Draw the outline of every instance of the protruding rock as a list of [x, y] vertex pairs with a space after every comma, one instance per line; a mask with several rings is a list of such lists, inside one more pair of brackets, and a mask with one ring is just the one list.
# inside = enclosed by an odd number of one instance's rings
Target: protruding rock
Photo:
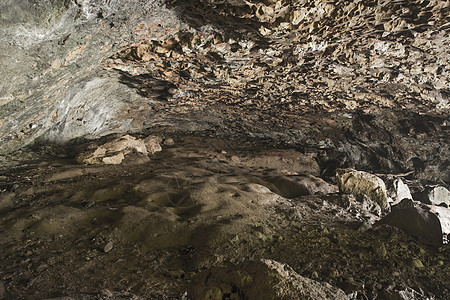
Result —
[[421, 191], [416, 192], [414, 195], [414, 199], [423, 203], [433, 205], [440, 205], [443, 203], [448, 206], [450, 206], [450, 193], [445, 187], [439, 186], [435, 186], [437, 187], [427, 187]]
[[412, 199], [412, 196], [409, 187], [399, 178], [395, 178], [391, 180], [390, 180], [387, 185], [387, 194], [392, 200], [392, 204], [394, 205], [398, 203], [404, 199]]
[[450, 234], [450, 208], [448, 208], [440, 206], [432, 206], [430, 211], [437, 215], [441, 224], [442, 233], [445, 234]]
[[289, 266], [272, 260], [262, 260], [260, 261], [251, 261], [245, 262], [233, 267], [215, 267], [199, 273], [193, 280], [188, 290], [188, 296], [193, 299], [303, 299], [347, 299], [345, 293], [341, 290], [326, 283], [322, 283], [301, 276], [297, 273]]
[[429, 201], [430, 201], [432, 205], [440, 205], [443, 203], [447, 205], [447, 207], [450, 206], [450, 192], [446, 188], [441, 186], [437, 186], [430, 191], [428, 195]]
[[383, 212], [389, 211], [390, 207], [388, 202], [388, 198], [384, 181], [380, 178], [372, 174], [366, 172], [349, 169], [337, 169], [336, 180], [341, 193], [349, 194], [353, 194], [358, 201], [363, 201], [365, 197], [378, 204]]
[[439, 218], [433, 213], [416, 206], [414, 204], [411, 200], [404, 200], [398, 205], [393, 207], [391, 212], [378, 222], [378, 224], [387, 224], [401, 229], [410, 235], [434, 245], [442, 245], [442, 233], [441, 224]]

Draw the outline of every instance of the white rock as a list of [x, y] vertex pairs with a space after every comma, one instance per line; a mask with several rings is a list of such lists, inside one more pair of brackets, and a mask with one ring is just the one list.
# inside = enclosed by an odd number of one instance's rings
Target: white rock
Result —
[[391, 198], [392, 202], [393, 206], [394, 205], [400, 202], [401, 200], [406, 199], [413, 199], [409, 188], [400, 178], [395, 178], [389, 186], [387, 195]]
[[431, 203], [431, 204], [436, 205], [443, 203], [447, 204], [447, 206], [450, 206], [450, 193], [445, 187], [439, 186], [431, 190], [429, 194], [429, 199]]
[[450, 209], [448, 208], [443, 207], [439, 206], [431, 206], [431, 212], [435, 213], [439, 219], [440, 223], [441, 223], [442, 233], [445, 234], [449, 234], [450, 232]]

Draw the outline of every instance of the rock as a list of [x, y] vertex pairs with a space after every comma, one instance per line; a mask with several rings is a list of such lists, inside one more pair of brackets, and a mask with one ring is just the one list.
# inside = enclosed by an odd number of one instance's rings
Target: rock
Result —
[[306, 174], [302, 174], [304, 175], [294, 176], [294, 177], [297, 183], [304, 186], [308, 191], [311, 195], [319, 194], [321, 195], [325, 195], [335, 193], [337, 193], [339, 190], [337, 186], [328, 183], [321, 178], [316, 177], [312, 175]]
[[121, 137], [103, 145], [101, 146], [106, 150], [107, 154], [109, 152], [118, 152], [126, 150], [134, 150], [138, 152], [138, 153], [147, 154], [147, 150], [145, 141], [140, 140], [133, 137], [129, 135], [125, 135]]
[[[88, 164], [120, 164], [125, 158], [125, 156], [133, 152], [135, 152], [144, 155], [148, 155], [147, 147], [144, 141], [135, 138], [129, 135], [126, 135], [108, 142], [96, 147], [94, 150], [83, 152], [78, 155], [76, 159], [79, 163]], [[155, 148], [156, 144], [148, 144], [153, 147], [152, 152]]]
[[105, 253], [106, 253], [110, 252], [113, 248], [113, 242], [111, 241], [109, 242], [105, 245], [104, 249], [103, 249]]
[[197, 274], [192, 281], [188, 289], [188, 296], [192, 299], [290, 299], [347, 299], [345, 293], [341, 290], [326, 283], [321, 283], [317, 281], [303, 277], [298, 274], [289, 266], [272, 260], [262, 260], [260, 261], [248, 261], [235, 266], [227, 267], [214, 267]]
[[366, 172], [349, 169], [338, 169], [336, 175], [336, 181], [341, 193], [354, 195], [358, 201], [368, 200], [369, 199], [380, 206], [382, 212], [387, 212], [390, 208], [385, 184], [382, 179], [372, 174]]
[[289, 174], [296, 174], [300, 173], [305, 174], [311, 174], [316, 176], [320, 176], [320, 168], [317, 162], [312, 157], [293, 150], [276, 150], [272, 151], [266, 151], [265, 153], [258, 155], [250, 155], [238, 157], [241, 164], [250, 167], [254, 167], [272, 169], [277, 169]]
[[364, 195], [363, 196], [362, 200], [360, 200], [360, 202], [362, 205], [362, 210], [376, 215], [377, 216], [381, 216], [382, 212], [382, 210], [379, 204], [373, 201], [368, 196]]
[[101, 292], [101, 294], [107, 297], [113, 297], [114, 295], [111, 291], [107, 289], [103, 289]]
[[442, 233], [445, 234], [450, 234], [450, 209], [445, 207], [439, 206], [431, 206], [431, 212], [433, 212], [438, 217], [441, 224]]
[[441, 186], [437, 186], [430, 191], [428, 195], [429, 200], [432, 205], [439, 205], [443, 203], [444, 203], [448, 206], [450, 206], [450, 191], [446, 189], [447, 188]]
[[387, 194], [390, 199], [392, 199], [392, 201], [391, 205], [394, 205], [400, 202], [401, 200], [406, 199], [413, 199], [409, 188], [400, 178], [395, 178], [390, 181], [388, 181], [387, 188]]
[[446, 188], [441, 186], [431, 187], [430, 188], [429, 186], [424, 189], [415, 193], [414, 194], [414, 199], [423, 203], [433, 205], [439, 205], [443, 203], [447, 205], [448, 206], [450, 206], [450, 193]]
[[424, 268], [424, 266], [421, 260], [417, 258], [413, 259], [413, 265], [417, 268]]
[[120, 153], [113, 156], [106, 157], [102, 158], [102, 162], [105, 164], [121, 164], [125, 157], [123, 153]]
[[166, 138], [164, 141], [164, 145], [171, 146], [175, 144], [174, 140], [171, 138]]
[[403, 201], [403, 205], [394, 206], [391, 212], [379, 221], [376, 225], [385, 224], [397, 227], [410, 235], [433, 245], [442, 245], [442, 230], [440, 221], [436, 214], [416, 206], [411, 206], [409, 201]]
[[8, 208], [13, 206], [13, 200], [16, 195], [15, 193], [11, 192], [0, 192], [0, 209]]
[[422, 291], [418, 292], [412, 289], [407, 287], [407, 288], [398, 289], [394, 288], [395, 289], [390, 291], [386, 290], [381, 290], [378, 295], [377, 299], [390, 300], [428, 300], [431, 298]]
[[148, 152], [148, 153], [152, 154], [162, 151], [162, 148], [160, 144], [162, 141], [162, 139], [160, 137], [156, 136], [148, 136], [148, 137], [144, 139], [144, 143]]

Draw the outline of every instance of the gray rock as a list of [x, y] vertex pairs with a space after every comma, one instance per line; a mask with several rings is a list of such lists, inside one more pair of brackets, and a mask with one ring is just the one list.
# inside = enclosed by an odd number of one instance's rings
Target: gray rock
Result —
[[416, 206], [412, 206], [410, 201], [406, 200], [401, 202], [401, 205], [393, 207], [391, 212], [379, 221], [377, 224], [385, 224], [397, 227], [410, 235], [433, 245], [442, 245], [442, 230], [440, 220], [434, 213]]
[[430, 191], [428, 195], [429, 200], [432, 205], [439, 205], [443, 203], [444, 203], [448, 206], [450, 206], [450, 192], [446, 188], [441, 186], [437, 186]]
[[259, 261], [251, 261], [245, 262], [233, 267], [214, 267], [204, 271], [195, 276], [188, 289], [188, 296], [193, 299], [221, 299], [225, 296], [231, 299], [274, 299], [347, 299], [345, 293], [341, 290], [326, 283], [322, 283], [299, 275], [290, 266], [271, 260], [263, 260]]
[[390, 205], [394, 205], [398, 203], [404, 199], [413, 199], [409, 188], [400, 178], [393, 178], [392, 180], [388, 181], [387, 186], [387, 194], [390, 199], [392, 199], [392, 204]]

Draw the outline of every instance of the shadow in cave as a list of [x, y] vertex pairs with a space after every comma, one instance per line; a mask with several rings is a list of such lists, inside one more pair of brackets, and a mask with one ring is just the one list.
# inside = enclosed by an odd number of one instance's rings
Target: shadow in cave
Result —
[[192, 27], [198, 29], [206, 25], [212, 25], [222, 31], [226, 38], [240, 39], [244, 38], [252, 40], [257, 43], [258, 47], [264, 48], [268, 43], [267, 39], [262, 36], [258, 30], [260, 27], [266, 25], [255, 18], [249, 18], [248, 15], [254, 14], [256, 9], [247, 5], [238, 5], [237, 0], [233, 6], [232, 1], [222, 1], [218, 2], [214, 1], [190, 0], [167, 0], [166, 4], [168, 8], [174, 8], [180, 18], [186, 22]]
[[133, 76], [123, 71], [117, 70], [120, 75], [119, 79], [120, 83], [124, 84], [131, 88], [136, 89], [139, 95], [148, 98], [155, 98], [162, 101], [165, 101], [172, 96], [173, 93], [171, 91], [177, 88], [174, 84], [168, 81], [157, 79], [152, 76], [148, 74], [144, 74]]

